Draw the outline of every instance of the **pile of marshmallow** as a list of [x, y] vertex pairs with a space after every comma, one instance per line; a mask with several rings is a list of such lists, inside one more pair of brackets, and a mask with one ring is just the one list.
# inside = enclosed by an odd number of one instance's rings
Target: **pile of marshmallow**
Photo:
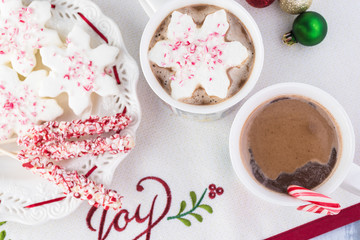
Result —
[[0, 128], [0, 141], [6, 140], [16, 134], [21, 136], [30, 128], [44, 121], [51, 121], [63, 114], [63, 110], [54, 98], [63, 93], [67, 93], [69, 107], [79, 118], [92, 107], [91, 94], [95, 93], [101, 96], [108, 96], [120, 94], [119, 89], [116, 84], [116, 80], [106, 73], [105, 67], [113, 63], [119, 52], [118, 48], [104, 44], [92, 49], [90, 45], [90, 37], [80, 26], [75, 25], [68, 35], [65, 43], [61, 41], [56, 30], [44, 27], [51, 17], [51, 4], [46, 1], [32, 1], [29, 6], [24, 6], [21, 0], [2, 0], [0, 4]]
[[[116, 191], [105, 189], [102, 183], [98, 185], [91, 180], [75, 171], [67, 171], [53, 162], [68, 159], [72, 159], [88, 155], [97, 156], [106, 153], [112, 154], [125, 153], [134, 148], [134, 139], [129, 135], [122, 136], [118, 133], [129, 124], [130, 118], [123, 113], [104, 117], [93, 116], [84, 120], [76, 120], [69, 122], [57, 122], [53, 120], [62, 115], [64, 111], [58, 104], [55, 98], [62, 93], [68, 93], [68, 106], [79, 119], [91, 110], [91, 94], [95, 93], [101, 96], [112, 96], [120, 93], [115, 79], [106, 73], [106, 66], [114, 63], [119, 52], [118, 48], [104, 44], [92, 49], [90, 45], [90, 37], [80, 26], [75, 25], [68, 35], [65, 42], [61, 41], [57, 32], [44, 26], [51, 17], [51, 4], [46, 1], [32, 1], [29, 6], [24, 6], [21, 0], [1, 0], [0, 6], [0, 143], [5, 143], [8, 138], [18, 135], [17, 143], [24, 148], [15, 157], [20, 160], [23, 166], [38, 175], [55, 183], [62, 188], [64, 193], [79, 199], [86, 200], [92, 205], [116, 210], [121, 207], [121, 197]], [[113, 132], [109, 137], [102, 137], [101, 134]], [[9, 155], [14, 156], [3, 149]]]

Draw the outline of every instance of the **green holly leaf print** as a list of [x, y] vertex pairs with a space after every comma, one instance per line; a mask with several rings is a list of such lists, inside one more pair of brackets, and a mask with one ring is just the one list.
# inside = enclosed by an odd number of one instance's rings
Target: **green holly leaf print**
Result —
[[182, 222], [185, 226], [191, 226], [191, 221], [187, 219], [184, 218], [185, 216], [190, 215], [200, 222], [203, 222], [203, 218], [201, 214], [195, 213], [199, 207], [211, 214], [213, 213], [213, 211], [212, 207], [206, 204], [201, 204], [204, 199], [205, 196], [208, 189], [206, 187], [205, 189], [198, 200], [195, 191], [191, 191], [189, 194], [191, 199], [192, 204], [192, 208], [187, 210], [185, 210], [188, 204], [184, 201], [182, 201], [181, 200], [179, 213], [176, 215], [167, 217], [167, 220], [177, 219]]
[[4, 230], [0, 232], [0, 240], [4, 240], [6, 236], [6, 231]]
[[190, 213], [190, 215], [194, 217], [200, 222], [204, 221], [203, 220], [203, 217], [201, 215], [194, 213]]
[[[189, 220], [182, 218], [176, 218], [179, 220], [185, 225], [188, 227], [192, 226], [191, 225], [191, 222]], [[2, 240], [1, 238], [0, 240]]]
[[213, 210], [211, 206], [204, 204], [200, 205], [199, 206], [199, 207], [205, 209], [208, 213], [212, 214], [213, 212]]
[[0, 222], [0, 226], [4, 225], [6, 222], [7, 221], [2, 221], [4, 222]]
[[194, 207], [196, 203], [197, 199], [196, 193], [193, 191], [192, 192], [191, 190], [190, 195], [192, 202], [192, 206]]
[[186, 206], [186, 202], [184, 201], [182, 201], [180, 205], [180, 209], [178, 214], [176, 215], [179, 215], [185, 210]]

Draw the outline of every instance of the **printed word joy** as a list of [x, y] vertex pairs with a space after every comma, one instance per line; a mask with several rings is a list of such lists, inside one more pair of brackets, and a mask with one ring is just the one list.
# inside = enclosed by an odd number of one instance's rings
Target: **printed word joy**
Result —
[[[134, 214], [131, 214], [127, 209], [123, 209], [118, 212], [114, 217], [109, 226], [105, 230], [105, 223], [107, 215], [108, 210], [103, 210], [100, 221], [98, 229], [98, 240], [105, 240], [108, 236], [112, 229], [114, 229], [119, 232], [123, 232], [127, 228], [128, 224], [130, 224], [135, 221], [138, 224], [146, 224], [146, 229], [133, 238], [134, 240], [139, 239], [144, 236], [146, 240], [150, 240], [151, 234], [152, 229], [163, 220], [166, 215], [169, 211], [171, 205], [171, 201], [172, 197], [170, 188], [165, 181], [159, 178], [150, 176], [151, 177], [146, 177], [140, 180], [136, 186], [136, 191], [141, 192], [145, 189], [141, 184], [145, 181], [154, 181], [160, 183], [164, 189], [166, 194], [166, 202], [165, 206], [160, 206], [156, 206], [156, 203], [158, 195], [155, 195], [152, 201], [151, 207], [149, 212], [145, 215], [141, 210], [141, 204], [138, 205]], [[98, 208], [92, 207], [89, 211], [86, 220], [87, 225], [91, 231], [97, 231], [92, 224], [92, 219], [94, 215]], [[153, 215], [155, 207], [157, 208], [162, 207], [163, 210], [160, 216], [156, 219], [154, 219]]]

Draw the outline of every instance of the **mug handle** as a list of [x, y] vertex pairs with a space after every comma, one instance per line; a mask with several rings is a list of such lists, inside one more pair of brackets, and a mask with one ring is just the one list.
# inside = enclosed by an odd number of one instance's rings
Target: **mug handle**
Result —
[[164, 5], [167, 0], [139, 0], [140, 3], [144, 10], [150, 18], [162, 5]]
[[360, 166], [356, 164], [352, 163], [351, 169], [350, 171], [341, 185], [342, 188], [352, 193], [360, 196]]

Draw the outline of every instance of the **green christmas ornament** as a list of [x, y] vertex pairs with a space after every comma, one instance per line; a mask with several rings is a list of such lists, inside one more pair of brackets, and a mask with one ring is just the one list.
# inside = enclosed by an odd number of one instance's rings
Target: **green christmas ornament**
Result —
[[310, 12], [305, 12], [301, 14], [295, 19], [293, 24], [292, 31], [283, 35], [283, 42], [289, 45], [293, 45], [293, 44], [298, 42], [303, 45], [308, 46], [313, 46], [319, 44], [325, 37], [327, 33], [327, 23], [323, 16], [315, 12], [309, 11]]

